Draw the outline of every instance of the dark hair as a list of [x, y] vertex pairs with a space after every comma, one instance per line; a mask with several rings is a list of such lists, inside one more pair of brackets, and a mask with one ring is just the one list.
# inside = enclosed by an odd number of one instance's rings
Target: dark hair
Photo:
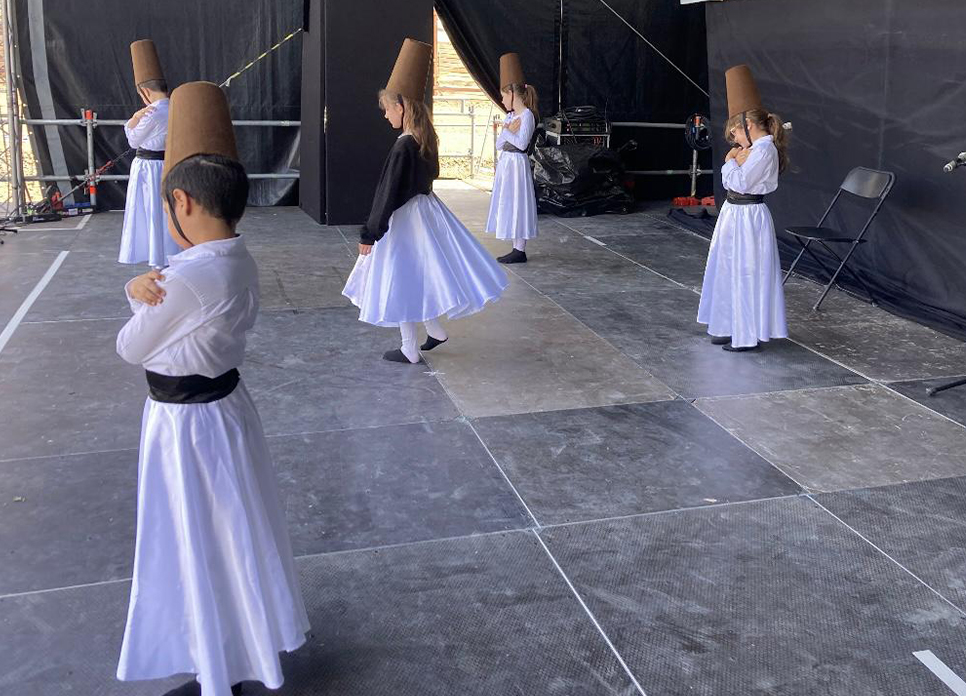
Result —
[[148, 90], [165, 93], [166, 95], [168, 92], [168, 87], [166, 81], [163, 79], [155, 79], [151, 80], [147, 80], [138, 84], [137, 86], [143, 89]]
[[210, 214], [225, 221], [233, 227], [243, 216], [248, 197], [249, 183], [245, 169], [239, 162], [221, 155], [199, 154], [187, 158], [176, 165], [166, 174], [163, 184], [163, 196], [167, 201], [175, 189], [181, 189]]

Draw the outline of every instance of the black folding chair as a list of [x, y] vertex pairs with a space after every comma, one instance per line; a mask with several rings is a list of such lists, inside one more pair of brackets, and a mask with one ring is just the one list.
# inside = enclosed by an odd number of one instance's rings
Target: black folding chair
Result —
[[[859, 245], [867, 241], [864, 237], [896, 181], [893, 173], [858, 167], [848, 174], [816, 227], [790, 227], [785, 230], [801, 244], [802, 249], [787, 271], [783, 280], [783, 284], [788, 280], [803, 255], [807, 253], [824, 271], [829, 280], [813, 310], [817, 311], [849, 260]], [[823, 226], [826, 220], [843, 192], [859, 198], [877, 201], [873, 211], [857, 236], [851, 236], [846, 232]], [[832, 273], [825, 264], [809, 247], [813, 242], [817, 243], [840, 263]], [[852, 269], [847, 269], [852, 277], [864, 288], [871, 302], [875, 305], [875, 299], [865, 282]], [[849, 245], [847, 253], [840, 258], [829, 244]]]

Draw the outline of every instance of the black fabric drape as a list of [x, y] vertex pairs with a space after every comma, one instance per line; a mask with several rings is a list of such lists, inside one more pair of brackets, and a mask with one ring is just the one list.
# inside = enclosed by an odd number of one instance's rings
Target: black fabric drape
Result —
[[[134, 89], [129, 44], [136, 39], [149, 38], [155, 41], [170, 88], [192, 80], [208, 80], [219, 83], [303, 23], [303, 0], [253, 0], [240, 5], [228, 0], [166, 0], [161, 3], [132, 3], [127, 0], [41, 0], [45, 46], [32, 46], [30, 27], [32, 0], [16, 0], [19, 59], [22, 70], [27, 110], [31, 118], [41, 118], [32, 51], [43, 51], [56, 118], [79, 118], [81, 108], [92, 108], [100, 119], [126, 119], [142, 105]], [[300, 111], [301, 37], [295, 37], [234, 81], [226, 90], [234, 120], [298, 120]], [[294, 127], [247, 127], [236, 129], [240, 158], [250, 172], [279, 172], [298, 167], [298, 129]], [[297, 202], [297, 180], [253, 180], [249, 203], [259, 205]], [[62, 126], [58, 129], [69, 172], [84, 173], [87, 162], [86, 134], [83, 128]], [[95, 130], [95, 160], [98, 167], [128, 147], [121, 127], [103, 126]], [[100, 208], [123, 208], [126, 182], [102, 182], [97, 189]], [[45, 127], [35, 129], [39, 160], [45, 174], [53, 174]], [[127, 174], [132, 161], [129, 155], [110, 174]]]
[[[756, 76], [765, 105], [795, 125], [791, 135], [792, 170], [781, 178], [779, 190], [769, 198], [786, 266], [799, 247], [783, 231], [786, 226], [815, 224], [847, 173], [858, 165], [895, 172], [897, 184], [849, 266], [861, 274], [883, 307], [966, 338], [966, 237], [962, 202], [966, 188], [966, 169], [945, 175], [941, 166], [966, 148], [966, 67], [962, 60], [962, 36], [966, 34], [966, 4], [953, 0], [926, 0], [916, 3], [884, 2], [880, 0], [813, 0], [770, 0], [766, 2], [711, 2], [707, 7], [713, 115], [718, 124], [727, 115], [723, 71], [738, 63], [748, 63]], [[829, 223], [854, 229], [864, 221], [869, 207], [851, 201]], [[719, 169], [726, 148], [722, 137], [716, 139], [715, 163]], [[861, 296], [861, 287], [844, 274], [841, 282]], [[817, 277], [816, 269], [808, 263], [804, 268]]]
[[479, 85], [494, 102], [502, 107], [499, 80], [499, 69], [497, 64], [491, 60], [491, 56], [474, 36], [459, 2], [455, 0], [435, 0], [435, 9], [458, 55], [471, 75]]

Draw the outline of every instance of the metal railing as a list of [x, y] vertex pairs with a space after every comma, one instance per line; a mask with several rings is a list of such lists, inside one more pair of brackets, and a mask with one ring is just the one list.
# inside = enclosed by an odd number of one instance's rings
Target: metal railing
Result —
[[[94, 130], [102, 126], [123, 127], [128, 121], [121, 119], [97, 119], [97, 112], [87, 109], [82, 109], [80, 119], [24, 119], [16, 118], [17, 126], [73, 126], [84, 127], [86, 131], [87, 155], [87, 171], [80, 174], [24, 176], [22, 158], [17, 156], [18, 152], [13, 153], [15, 160], [11, 177], [2, 179], [0, 181], [11, 182], [19, 189], [28, 181], [44, 182], [67, 182], [86, 180], [91, 206], [97, 206], [96, 189], [98, 181], [127, 181], [130, 175], [104, 174], [99, 173], [95, 163], [94, 144]], [[233, 125], [237, 127], [299, 127], [301, 122], [289, 120], [232, 120]], [[299, 179], [299, 172], [289, 173], [252, 173], [247, 176], [251, 179]]]

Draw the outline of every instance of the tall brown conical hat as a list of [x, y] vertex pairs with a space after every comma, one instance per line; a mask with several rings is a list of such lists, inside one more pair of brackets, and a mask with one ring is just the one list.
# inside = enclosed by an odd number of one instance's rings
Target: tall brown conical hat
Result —
[[154, 42], [148, 39], [134, 41], [130, 47], [136, 86], [150, 80], [165, 80]]
[[517, 53], [505, 53], [500, 58], [500, 84], [501, 90], [510, 85], [522, 85], [526, 83], [521, 62]]
[[222, 89], [213, 83], [200, 81], [183, 84], [173, 91], [170, 98], [165, 154], [162, 180], [177, 163], [191, 156], [201, 154], [215, 154], [238, 160], [236, 143], [227, 99]]
[[401, 95], [415, 101], [424, 101], [426, 88], [432, 57], [433, 50], [431, 45], [407, 37], [403, 43], [396, 60], [395, 65], [385, 89], [389, 92]]
[[759, 91], [750, 69], [747, 65], [739, 65], [729, 69], [725, 72], [728, 104], [729, 119], [749, 110], [763, 108]]

